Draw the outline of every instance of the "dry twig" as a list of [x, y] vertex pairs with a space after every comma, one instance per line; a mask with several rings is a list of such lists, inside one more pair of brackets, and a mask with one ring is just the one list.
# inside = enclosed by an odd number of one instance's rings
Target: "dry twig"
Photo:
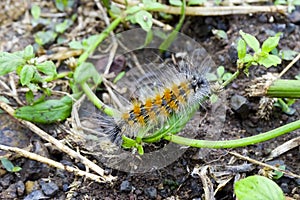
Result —
[[[66, 153], [70, 156], [78, 160], [98, 174], [100, 175], [103, 182], [110, 182], [116, 178], [110, 175], [104, 175], [104, 170], [100, 167], [85, 157], [81, 155], [75, 151], [66, 146], [60, 142], [32, 123], [31, 122], [16, 118], [19, 122], [41, 137], [43, 139], [49, 142], [59, 149], [60, 150]], [[3, 102], [0, 101], [0, 107], [13, 117], [14, 115], [14, 109], [7, 104]]]
[[84, 176], [94, 181], [99, 182], [106, 182], [104, 181], [103, 181], [103, 177], [87, 172], [81, 170], [70, 166], [66, 166], [60, 163], [50, 159], [31, 152], [15, 147], [11, 147], [3, 145], [0, 144], [0, 148], [1, 150], [13, 152], [18, 154], [23, 157], [29, 158], [29, 159], [37, 161], [59, 169], [65, 170], [79, 176]]

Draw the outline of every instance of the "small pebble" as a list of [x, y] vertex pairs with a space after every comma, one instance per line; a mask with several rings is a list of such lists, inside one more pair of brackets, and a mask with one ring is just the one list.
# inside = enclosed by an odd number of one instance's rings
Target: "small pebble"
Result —
[[282, 183], [280, 186], [283, 192], [287, 194], [291, 193], [290, 192], [290, 190], [287, 183]]
[[147, 196], [151, 199], [156, 199], [157, 195], [157, 189], [153, 187], [149, 187], [144, 190], [144, 191]]
[[45, 196], [41, 190], [36, 190], [34, 191], [33, 191], [23, 199], [26, 200], [38, 200], [45, 199], [49, 199], [49, 197]]
[[9, 174], [5, 174], [2, 178], [1, 176], [0, 183], [0, 185], [4, 188], [10, 187], [9, 186], [14, 178], [12, 174], [11, 173], [7, 173]]
[[16, 184], [16, 189], [18, 197], [19, 196], [23, 196], [25, 191], [25, 186], [23, 182], [22, 181], [18, 181]]
[[249, 108], [247, 99], [244, 97], [240, 95], [239, 95], [235, 94], [237, 95], [232, 96], [230, 100], [230, 106], [236, 113], [240, 114], [242, 118], [247, 117], [248, 115]]
[[3, 199], [13, 199], [17, 197], [16, 189], [16, 185], [15, 184], [11, 184], [6, 190], [2, 192], [0, 198]]
[[123, 192], [130, 192], [132, 189], [132, 185], [129, 181], [125, 180], [124, 182], [123, 180], [120, 186], [120, 191]]
[[50, 183], [45, 183], [41, 185], [42, 189], [42, 191], [43, 191], [45, 195], [53, 197], [51, 196], [53, 196], [58, 192], [59, 188], [56, 183], [52, 182], [48, 182]]

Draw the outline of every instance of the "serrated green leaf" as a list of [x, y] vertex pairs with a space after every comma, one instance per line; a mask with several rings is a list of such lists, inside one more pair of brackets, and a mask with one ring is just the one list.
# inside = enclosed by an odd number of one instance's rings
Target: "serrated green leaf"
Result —
[[276, 66], [281, 63], [281, 59], [277, 56], [273, 55], [269, 55], [259, 58], [258, 63], [261, 65], [266, 66], [264, 67], [268, 68], [272, 66]]
[[142, 11], [137, 12], [134, 16], [136, 20], [136, 21], [141, 27], [143, 29], [147, 32], [150, 31], [153, 22], [152, 21], [152, 15], [148, 12], [144, 10], [140, 10]]
[[283, 200], [285, 199], [282, 191], [280, 187], [274, 182], [266, 177], [260, 176], [254, 175], [256, 176], [250, 176], [244, 179], [237, 181], [234, 186], [234, 191], [238, 199], [243, 200], [260, 200], [258, 199], [265, 200]]
[[241, 59], [242, 59], [246, 56], [247, 50], [246, 42], [242, 39], [239, 39], [237, 46], [238, 58]]
[[25, 65], [22, 69], [20, 73], [20, 81], [23, 86], [29, 84], [32, 79], [33, 79], [35, 71], [35, 67], [32, 65]]
[[260, 50], [260, 45], [258, 40], [253, 35], [246, 33], [244, 33], [241, 29], [240, 32], [239, 32], [242, 37], [250, 48], [252, 48], [257, 54]]
[[2, 158], [0, 159], [3, 166], [7, 171], [12, 172], [12, 170], [14, 167], [13, 163], [9, 160], [6, 158]]
[[41, 11], [41, 9], [38, 5], [34, 4], [31, 8], [31, 14], [34, 19], [37, 20], [39, 19]]
[[169, 0], [169, 3], [174, 6], [178, 6], [178, 7], [182, 6], [182, 1], [180, 0]]
[[111, 10], [109, 10], [111, 14], [116, 15], [117, 15], [117, 16], [121, 14], [121, 12], [122, 12], [120, 8], [113, 4], [111, 4], [110, 9]]
[[46, 75], [53, 77], [55, 77], [57, 75], [56, 68], [55, 64], [51, 61], [46, 61], [42, 63], [36, 65], [37, 70], [45, 74]]
[[18, 66], [23, 66], [26, 62], [23, 58], [15, 54], [13, 54], [5, 52], [0, 52], [0, 75], [4, 75], [16, 70]]
[[83, 63], [79, 66], [76, 69], [74, 73], [74, 79], [76, 83], [82, 83], [89, 79], [89, 78], [93, 78], [93, 80], [95, 83], [99, 83], [100, 80], [101, 82], [101, 77], [97, 71], [92, 63], [88, 63], [87, 62]]
[[277, 33], [275, 36], [271, 37], [270, 37], [263, 42], [262, 47], [262, 52], [270, 53], [269, 52], [271, 51], [278, 45], [280, 38], [281, 33]]
[[29, 45], [25, 47], [23, 54], [23, 58], [26, 60], [30, 60], [31, 59], [35, 56], [34, 53], [33, 47], [30, 45]]
[[27, 120], [33, 122], [47, 124], [55, 122], [64, 120], [65, 119], [70, 115], [72, 107], [72, 98], [68, 96], [66, 96], [62, 98], [57, 100], [49, 100], [36, 104], [32, 106], [26, 106], [16, 109], [15, 113], [15, 117]]

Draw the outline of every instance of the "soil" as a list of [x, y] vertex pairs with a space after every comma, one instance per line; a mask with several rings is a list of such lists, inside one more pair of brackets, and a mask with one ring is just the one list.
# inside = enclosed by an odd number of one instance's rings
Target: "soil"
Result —
[[[107, 199], [204, 199], [203, 177], [196, 173], [197, 168], [203, 170], [207, 168], [207, 175], [212, 182], [215, 193], [215, 199], [235, 199], [233, 191], [233, 185], [236, 179], [257, 174], [264, 168], [259, 165], [246, 165], [250, 163], [237, 158], [227, 152], [233, 151], [256, 160], [264, 162], [272, 150], [284, 143], [292, 139], [300, 136], [300, 129], [266, 142], [232, 150], [218, 149], [205, 149], [189, 148], [179, 159], [165, 167], [151, 172], [135, 174], [108, 168], [100, 163], [96, 163], [105, 169], [106, 173], [118, 178], [112, 183], [97, 183], [70, 173], [22, 158], [17, 158], [11, 161], [16, 165], [22, 167], [23, 171], [13, 174], [4, 172], [0, 173], [0, 192], [3, 199], [17, 199], [30, 198], [30, 183], [39, 191], [42, 187], [44, 193], [34, 196], [38, 199], [42, 198], [57, 199]], [[233, 73], [236, 69], [237, 54], [235, 46], [238, 39], [240, 29], [255, 36], [262, 42], [274, 33], [282, 32], [278, 50], [287, 49], [300, 52], [300, 8], [296, 7], [295, 11], [289, 14], [269, 13], [221, 16], [217, 17], [187, 17], [181, 31], [201, 44], [212, 57], [217, 66], [223, 65], [227, 71]], [[230, 85], [226, 89], [227, 100], [226, 109], [226, 121], [218, 139], [223, 140], [246, 137], [268, 131], [280, 126], [299, 119], [300, 113], [300, 105], [298, 100], [291, 106], [296, 111], [291, 115], [285, 114], [279, 107], [272, 108], [268, 119], [262, 119], [257, 116], [259, 105], [260, 97], [249, 97], [246, 90], [252, 80], [268, 72], [279, 73], [288, 65], [289, 61], [284, 61], [278, 66], [267, 69], [261, 66], [251, 66], [249, 76], [242, 74]], [[23, 4], [25, 9], [18, 9], [17, 17], [13, 18], [12, 9], [6, 8], [7, 19], [0, 22], [1, 27], [0, 32], [1, 37], [0, 50], [11, 52], [22, 49], [28, 44], [34, 44], [33, 36], [40, 27], [34, 27], [28, 22], [30, 6], [35, 2]], [[70, 39], [79, 22], [86, 27], [81, 29], [81, 35], [73, 36], [78, 40], [92, 34], [99, 33], [105, 28], [103, 19], [92, 15], [99, 11], [94, 1], [77, 1], [67, 15], [59, 17], [54, 15], [59, 13], [52, 2], [35, 1], [41, 7], [45, 13], [52, 13], [54, 17], [49, 17], [50, 21], [62, 20], [74, 13], [78, 14], [78, 19], [74, 23], [73, 27], [66, 30], [65, 35]], [[35, 147], [35, 151], [59, 162], [86, 170], [83, 164], [46, 144], [38, 138], [34, 137], [31, 141]], [[273, 165], [279, 164], [285, 166], [287, 170], [296, 174], [300, 175], [300, 149], [299, 145], [269, 162]], [[275, 181], [282, 189], [287, 197], [300, 200], [300, 179], [285, 174], [283, 177]], [[38, 125], [60, 140], [69, 134], [61, 128], [60, 124], [47, 125]], [[282, 78], [293, 79], [299, 74], [300, 68], [299, 60]], [[234, 109], [231, 101], [234, 96], [246, 100], [239, 109]], [[228, 39], [221, 39], [212, 34], [212, 29], [224, 30], [227, 34]], [[53, 194], [47, 195], [45, 187], [49, 182], [53, 182], [58, 187]], [[9, 196], [8, 192], [11, 185], [20, 185], [27, 188], [21, 192], [16, 189], [11, 190], [17, 195]], [[49, 53], [56, 46], [60, 46], [56, 40], [47, 44], [43, 51]], [[126, 24], [120, 24], [116, 31], [117, 32], [135, 28], [137, 26]], [[171, 21], [166, 22], [174, 27], [179, 20], [175, 16]], [[228, 180], [223, 187], [216, 189], [222, 180]], [[239, 170], [228, 170], [230, 166], [236, 168], [240, 166]], [[20, 1], [14, 0], [15, 6], [20, 6]], [[87, 155], [88, 159], [95, 160], [93, 156]], [[203, 134], [199, 134], [196, 138], [202, 138]], [[217, 119], [211, 112], [210, 117]], [[14, 127], [16, 121], [12, 120]], [[205, 119], [202, 123], [206, 123]]]

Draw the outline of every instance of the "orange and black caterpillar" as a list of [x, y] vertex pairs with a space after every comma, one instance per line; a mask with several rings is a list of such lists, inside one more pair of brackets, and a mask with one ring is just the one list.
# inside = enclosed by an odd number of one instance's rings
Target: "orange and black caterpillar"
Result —
[[158, 127], [164, 125], [168, 122], [168, 118], [174, 114], [185, 115], [190, 108], [197, 104], [201, 104], [206, 97], [210, 95], [210, 86], [208, 81], [205, 77], [204, 71], [199, 71], [189, 63], [183, 60], [183, 63], [179, 70], [172, 66], [167, 66], [167, 69], [163, 70], [154, 71], [155, 76], [151, 78], [146, 78], [153, 83], [151, 87], [145, 87], [143, 88], [138, 100], [132, 102], [124, 109], [118, 113], [114, 119], [114, 127], [109, 130], [108, 133], [113, 141], [118, 144], [121, 144], [123, 135], [134, 138], [141, 129], [149, 131], [155, 127]]

